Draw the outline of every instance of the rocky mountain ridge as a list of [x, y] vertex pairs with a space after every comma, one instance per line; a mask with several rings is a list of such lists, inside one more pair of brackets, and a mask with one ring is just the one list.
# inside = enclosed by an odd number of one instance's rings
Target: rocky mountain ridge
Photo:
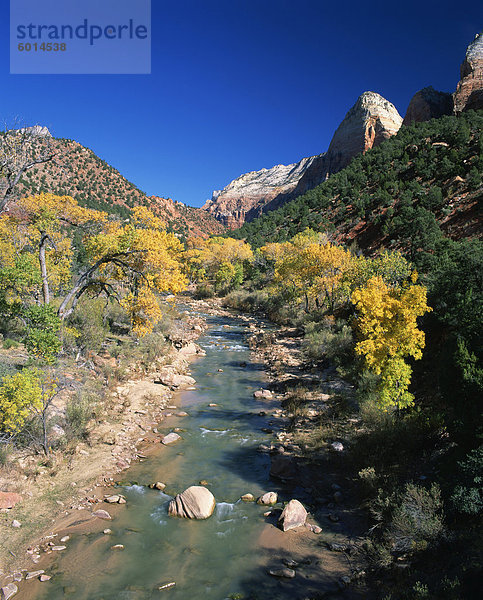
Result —
[[73, 140], [52, 137], [47, 128], [37, 125], [26, 130], [33, 133], [32, 144], [48, 144], [50, 149], [56, 154], [55, 160], [43, 164], [39, 164], [24, 173], [15, 190], [15, 198], [45, 192], [49, 192], [59, 195], [69, 195], [75, 198], [81, 205], [116, 214], [123, 218], [127, 217], [131, 208], [138, 205], [145, 205], [152, 209], [166, 224], [169, 230], [183, 237], [196, 236], [206, 237], [211, 234], [224, 232], [224, 226], [205, 211], [182, 204], [171, 199], [154, 196], [149, 197], [128, 180], [116, 169], [100, 158], [90, 149]]
[[[483, 33], [479, 33], [468, 47], [460, 71], [461, 79], [454, 94], [441, 92], [429, 86], [416, 93], [410, 101], [404, 120], [392, 104], [375, 92], [364, 92], [348, 112], [336, 131], [326, 153], [304, 159], [298, 163], [248, 173], [237, 178], [220, 191], [215, 191], [211, 199], [206, 202], [203, 208], [226, 226], [233, 229], [258, 217], [262, 214], [278, 208], [287, 202], [305, 193], [348, 165], [352, 158], [376, 146], [396, 134], [401, 126], [463, 112], [467, 110], [483, 108]], [[290, 174], [290, 178], [283, 179], [284, 173]], [[291, 167], [297, 167], [292, 174]], [[299, 180], [293, 185], [297, 176]]]
[[477, 34], [472, 43], [468, 46], [465, 58], [460, 69], [460, 74], [461, 78], [454, 95], [454, 108], [455, 114], [472, 109], [477, 110], [483, 107], [483, 32]]
[[264, 169], [247, 173], [237, 178], [220, 191], [214, 191], [211, 199], [202, 207], [225, 225], [232, 229], [252, 220], [264, 212], [277, 208], [286, 202], [316, 186], [332, 174], [345, 167], [354, 156], [376, 146], [396, 133], [401, 125], [403, 119], [392, 104], [375, 92], [365, 92], [360, 96], [355, 104], [348, 112], [335, 133], [327, 152], [303, 159], [290, 165], [278, 165], [270, 169]]
[[234, 180], [223, 189], [214, 191], [211, 199], [207, 201], [202, 208], [209, 213], [213, 215], [226, 226], [233, 228], [244, 222], [251, 214], [255, 215], [262, 210], [264, 205], [280, 196], [287, 196], [295, 189], [306, 171], [316, 162], [321, 159], [324, 155], [305, 158], [296, 163], [285, 165], [280, 164], [268, 169], [263, 169], [246, 173]]

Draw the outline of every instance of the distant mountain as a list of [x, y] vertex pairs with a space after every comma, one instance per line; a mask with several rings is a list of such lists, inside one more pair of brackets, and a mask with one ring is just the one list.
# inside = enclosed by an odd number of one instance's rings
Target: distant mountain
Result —
[[297, 196], [314, 187], [347, 165], [354, 156], [376, 146], [396, 133], [401, 125], [402, 119], [394, 106], [377, 93], [365, 91], [349, 111], [335, 133], [327, 152], [316, 156], [309, 157], [290, 165], [278, 165], [270, 169], [265, 169], [244, 174], [233, 181], [222, 190], [213, 192], [212, 198], [206, 202], [203, 208], [226, 226], [235, 228], [257, 217], [262, 213], [275, 209]]
[[221, 191], [215, 191], [211, 199], [202, 207], [231, 229], [253, 220], [265, 213], [276, 209], [319, 185], [331, 175], [340, 171], [356, 156], [378, 145], [398, 132], [400, 127], [448, 115], [457, 114], [472, 109], [477, 110], [483, 108], [483, 34], [479, 33], [468, 47], [465, 58], [460, 68], [461, 79], [454, 93], [440, 92], [429, 86], [416, 93], [412, 98], [403, 121], [394, 106], [380, 95], [373, 92], [364, 92], [347, 114], [335, 133], [327, 152], [287, 166], [282, 165], [245, 174], [234, 180]]
[[256, 248], [270, 242], [284, 241], [308, 227], [326, 232], [333, 241], [362, 249], [369, 253], [378, 252], [381, 248], [404, 249], [412, 248], [412, 252], [417, 252], [419, 248], [431, 249], [431, 245], [440, 235], [457, 240], [462, 238], [482, 236], [480, 218], [483, 199], [483, 110], [475, 111], [470, 110], [459, 115], [451, 115], [401, 128], [396, 135], [379, 146], [356, 158], [345, 168], [318, 186], [293, 200], [232, 232], [233, 237], [245, 239]]
[[16, 198], [42, 192], [50, 192], [60, 195], [69, 195], [78, 200], [81, 205], [127, 217], [131, 208], [138, 205], [147, 205], [165, 221], [170, 230], [182, 236], [207, 236], [214, 233], [220, 233], [225, 229], [213, 216], [199, 208], [194, 208], [172, 200], [153, 196], [149, 197], [128, 180], [117, 170], [99, 157], [91, 150], [72, 140], [52, 138], [47, 128], [35, 126], [35, 138], [31, 138], [33, 144], [47, 144], [58, 153], [54, 161], [38, 165], [27, 171], [16, 187], [15, 194]]
[[291, 165], [277, 165], [269, 169], [264, 169], [243, 174], [229, 184], [222, 190], [214, 191], [211, 200], [208, 200], [202, 208], [229, 228], [235, 228], [259, 215], [267, 204], [277, 199], [286, 198], [294, 191], [304, 174], [314, 162], [323, 159], [323, 155], [305, 158]]
[[454, 109], [456, 114], [471, 109], [477, 110], [483, 108], [483, 31], [475, 37], [472, 43], [468, 46], [465, 58], [460, 69], [460, 81], [454, 94]]

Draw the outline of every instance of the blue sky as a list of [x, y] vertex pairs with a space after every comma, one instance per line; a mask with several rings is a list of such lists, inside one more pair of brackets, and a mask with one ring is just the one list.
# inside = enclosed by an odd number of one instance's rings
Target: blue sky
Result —
[[394, 104], [403, 116], [413, 93], [428, 85], [444, 91], [454, 91], [466, 47], [483, 25], [483, 3], [470, 0], [461, 5], [444, 0], [394, 2], [302, 0], [179, 0], [175, 1], [152, 0], [152, 75], [9, 75], [8, 0], [0, 0], [0, 119], [10, 121], [17, 117], [27, 124], [46, 124], [55, 136], [71, 138], [91, 148], [144, 191], [199, 206], [216, 190], [244, 172], [298, 160], [325, 151], [336, 128], [362, 91], [375, 90]]

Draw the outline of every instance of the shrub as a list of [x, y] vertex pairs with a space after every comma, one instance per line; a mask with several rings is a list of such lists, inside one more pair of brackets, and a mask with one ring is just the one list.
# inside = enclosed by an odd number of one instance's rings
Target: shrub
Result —
[[196, 290], [194, 294], [194, 299], [204, 299], [213, 298], [215, 295], [215, 291], [214, 286], [206, 282], [202, 282], [196, 286]]
[[460, 470], [459, 474], [462, 484], [458, 485], [455, 489], [451, 499], [454, 509], [458, 512], [465, 514], [475, 515], [481, 512], [483, 508], [483, 446], [471, 451], [464, 460], [458, 463]]
[[101, 399], [100, 384], [94, 382], [86, 385], [83, 389], [77, 391], [76, 395], [67, 403], [66, 410], [66, 427], [69, 439], [86, 439], [88, 436], [88, 424], [90, 420], [96, 417], [99, 401]]
[[2, 467], [7, 465], [9, 460], [9, 457], [11, 453], [12, 449], [10, 445], [8, 444], [0, 444], [0, 466]]
[[71, 324], [78, 333], [75, 344], [85, 352], [90, 352], [97, 353], [100, 349], [108, 331], [108, 329], [104, 321], [104, 312], [105, 302], [101, 299], [89, 299], [85, 298], [78, 306], [70, 322]]
[[6, 338], [3, 342], [3, 348], [9, 350], [7, 349], [18, 348], [20, 345], [21, 344], [17, 341], [10, 338]]
[[441, 538], [445, 529], [443, 524], [442, 505], [440, 487], [434, 483], [429, 490], [415, 484], [407, 483], [398, 504], [394, 509], [389, 530], [393, 540], [393, 550], [404, 552], [413, 549], [425, 549], [429, 543], [434, 542]]
[[306, 327], [306, 333], [303, 345], [303, 350], [306, 356], [316, 361], [321, 361], [326, 359], [338, 365], [345, 363], [352, 354], [353, 344], [352, 330], [348, 324], [341, 320], [338, 321], [331, 326], [325, 318], [323, 323], [308, 324]]

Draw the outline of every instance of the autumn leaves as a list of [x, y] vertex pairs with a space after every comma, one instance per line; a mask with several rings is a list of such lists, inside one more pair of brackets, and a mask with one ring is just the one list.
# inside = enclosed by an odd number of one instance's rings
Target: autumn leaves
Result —
[[428, 311], [425, 288], [415, 283], [417, 275], [411, 273], [411, 265], [397, 252], [385, 252], [375, 258], [366, 258], [330, 242], [326, 235], [307, 229], [286, 242], [268, 244], [254, 251], [245, 241], [221, 237], [191, 240], [184, 246], [175, 235], [167, 232], [161, 220], [145, 207], [134, 208], [130, 219], [123, 222], [102, 212], [81, 207], [72, 197], [42, 194], [20, 200], [13, 210], [0, 216], [0, 309], [4, 317], [21, 322], [26, 330], [26, 345], [33, 355], [46, 363], [52, 362], [61, 349], [60, 332], [83, 296], [101, 296], [118, 301], [130, 318], [133, 333], [139, 337], [151, 332], [162, 316], [159, 294], [175, 294], [184, 290], [189, 282], [209, 281], [217, 293], [240, 286], [248, 274], [254, 281], [262, 271], [269, 291], [283, 295], [287, 302], [303, 305], [306, 311], [317, 309], [331, 314], [349, 307], [356, 313], [353, 326], [358, 336], [355, 352], [364, 357], [368, 368], [380, 377], [379, 403], [382, 408], [409, 406], [414, 400], [408, 389], [412, 369], [405, 361], [406, 357], [421, 358], [425, 334], [417, 328], [417, 319]]

